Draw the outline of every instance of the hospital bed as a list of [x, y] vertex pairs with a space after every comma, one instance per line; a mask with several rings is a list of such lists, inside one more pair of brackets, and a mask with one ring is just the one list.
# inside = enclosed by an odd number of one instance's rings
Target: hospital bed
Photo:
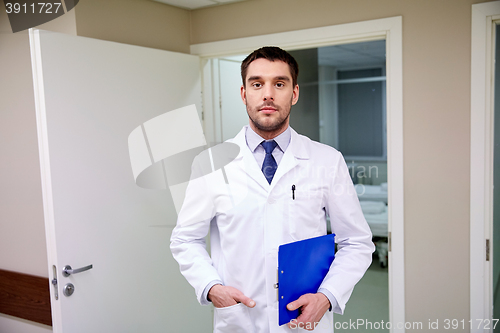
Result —
[[388, 237], [388, 212], [387, 203], [388, 201], [387, 182], [380, 185], [356, 185], [356, 189], [362, 210], [366, 220], [372, 232], [376, 249], [381, 267], [387, 267]]
[[368, 185], [360, 184], [354, 185], [360, 201], [381, 201], [387, 204], [388, 202], [388, 198], [387, 183], [383, 183], [380, 185]]

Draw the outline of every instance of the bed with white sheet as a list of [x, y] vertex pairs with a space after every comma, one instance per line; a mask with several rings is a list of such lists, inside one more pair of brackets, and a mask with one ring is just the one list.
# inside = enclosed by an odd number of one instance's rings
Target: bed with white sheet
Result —
[[387, 203], [388, 201], [387, 182], [380, 185], [356, 185], [356, 189], [362, 210], [365, 218], [371, 230], [373, 235], [381, 267], [387, 267], [387, 257], [388, 245], [387, 241], [388, 235], [388, 212]]
[[384, 202], [378, 201], [359, 201], [364, 215], [369, 225], [371, 230], [374, 237], [388, 237], [388, 211], [387, 207]]
[[383, 183], [380, 185], [369, 185], [359, 184], [355, 185], [356, 190], [358, 197], [360, 201], [381, 201], [387, 204], [388, 202], [388, 198], [387, 183]]

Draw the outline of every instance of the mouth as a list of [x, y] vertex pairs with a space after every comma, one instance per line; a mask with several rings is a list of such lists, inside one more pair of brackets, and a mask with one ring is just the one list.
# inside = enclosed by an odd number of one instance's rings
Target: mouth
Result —
[[262, 113], [267, 114], [271, 114], [278, 111], [277, 110], [277, 109], [273, 107], [267, 106], [264, 107], [259, 110]]

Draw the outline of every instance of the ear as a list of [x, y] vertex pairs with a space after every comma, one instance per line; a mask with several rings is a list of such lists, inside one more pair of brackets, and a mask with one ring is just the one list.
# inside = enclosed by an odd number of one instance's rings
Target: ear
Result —
[[244, 104], [246, 105], [246, 91], [243, 85], [242, 84], [240, 91], [241, 97]]
[[296, 84], [293, 90], [292, 103], [292, 105], [294, 105], [298, 102], [299, 94], [299, 88], [298, 84]]

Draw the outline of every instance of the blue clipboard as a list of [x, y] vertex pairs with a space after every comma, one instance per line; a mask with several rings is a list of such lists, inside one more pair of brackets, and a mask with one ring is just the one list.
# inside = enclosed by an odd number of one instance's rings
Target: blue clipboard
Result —
[[335, 255], [335, 234], [327, 235], [295, 242], [279, 246], [278, 255], [278, 283], [279, 305], [279, 326], [283, 325], [298, 317], [300, 310], [289, 311], [286, 307], [289, 303], [296, 300], [301, 296], [308, 293], [316, 293], [329, 270]]

